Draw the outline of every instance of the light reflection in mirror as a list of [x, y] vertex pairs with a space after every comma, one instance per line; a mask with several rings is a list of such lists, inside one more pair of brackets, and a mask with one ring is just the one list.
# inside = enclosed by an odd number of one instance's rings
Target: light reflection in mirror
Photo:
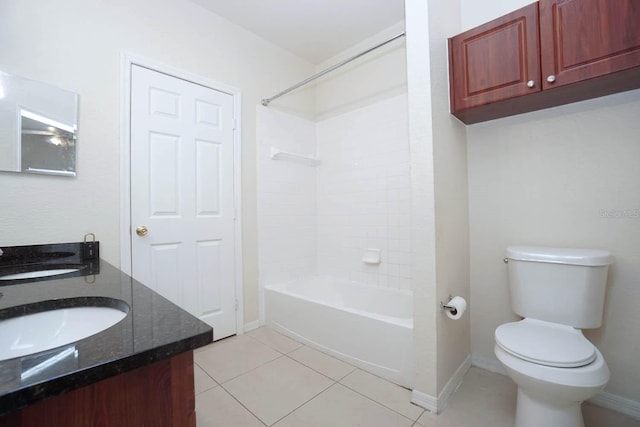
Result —
[[78, 112], [78, 97], [76, 93], [48, 84], [5, 73], [0, 70], [0, 171], [19, 172], [34, 174], [49, 174], [76, 177], [77, 118]]

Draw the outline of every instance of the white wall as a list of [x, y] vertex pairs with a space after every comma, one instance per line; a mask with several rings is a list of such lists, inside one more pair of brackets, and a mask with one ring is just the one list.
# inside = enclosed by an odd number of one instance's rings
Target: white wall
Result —
[[482, 24], [532, 3], [537, 0], [487, 0], [483, 1], [473, 0], [459, 0], [461, 8], [461, 32]]
[[[411, 289], [410, 190], [410, 181], [407, 106], [407, 96], [402, 94], [320, 121], [317, 125], [317, 151], [322, 163], [318, 169], [318, 270], [320, 274], [344, 278], [376, 286], [407, 290]], [[378, 265], [365, 264], [362, 260], [367, 248], [380, 249], [382, 262]]]
[[[407, 89], [406, 49], [405, 38], [400, 38], [373, 51], [326, 75], [317, 81], [316, 89], [316, 118], [320, 120], [368, 105], [372, 103], [406, 93]], [[317, 73], [358, 54], [403, 32], [405, 25], [402, 21], [364, 40], [335, 56], [316, 66]]]
[[[131, 52], [201, 76], [240, 88], [243, 96], [242, 171], [245, 321], [258, 319], [258, 284], [256, 187], [255, 105], [263, 98], [313, 73], [313, 66], [274, 46], [187, 0], [133, 1], [64, 0], [53, 2], [42, 0], [0, 1], [0, 67], [3, 71], [60, 86], [79, 93], [78, 178], [67, 178], [0, 173], [0, 225], [2, 246], [80, 240], [85, 233], [94, 231], [101, 242], [101, 255], [109, 262], [119, 265], [119, 184], [120, 56], [122, 52]], [[299, 94], [283, 101], [286, 106], [292, 102], [299, 111], [314, 105], [313, 97], [301, 99]]]
[[[610, 269], [603, 327], [584, 332], [602, 352], [611, 372], [611, 379], [605, 391], [635, 401], [636, 411], [640, 401], [640, 372], [637, 356], [640, 352], [640, 313], [637, 309], [640, 305], [640, 171], [637, 164], [640, 157], [640, 91], [636, 90], [606, 97], [488, 122], [467, 127], [469, 179], [472, 315], [472, 350], [474, 356], [493, 362], [493, 332], [498, 325], [516, 319], [510, 309], [506, 272], [502, 259], [506, 245], [520, 244], [599, 248], [612, 251], [616, 261]], [[463, 21], [468, 26], [474, 26], [524, 5], [530, 1], [483, 2], [481, 9], [474, 0], [463, 0]]]

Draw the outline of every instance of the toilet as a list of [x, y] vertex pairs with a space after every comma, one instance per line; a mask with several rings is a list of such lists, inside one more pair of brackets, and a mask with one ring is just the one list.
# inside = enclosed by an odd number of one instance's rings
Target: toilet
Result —
[[608, 269], [612, 261], [611, 253], [601, 250], [519, 246], [507, 247], [506, 258], [512, 310], [524, 319], [501, 325], [495, 331], [495, 354], [518, 387], [515, 427], [584, 427], [581, 408], [581, 403], [599, 393], [608, 382], [610, 375], [607, 365], [601, 353], [582, 333], [581, 329], [597, 328], [601, 326]]

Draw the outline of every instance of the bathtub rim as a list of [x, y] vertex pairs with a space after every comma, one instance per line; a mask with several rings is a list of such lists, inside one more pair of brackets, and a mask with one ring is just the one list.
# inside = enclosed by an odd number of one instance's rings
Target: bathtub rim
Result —
[[[325, 301], [314, 299], [300, 293], [296, 293], [282, 288], [304, 279], [297, 279], [277, 284], [265, 285], [262, 290], [280, 293], [292, 297], [298, 298], [305, 301], [339, 309], [351, 313], [393, 324], [397, 326], [409, 329], [413, 329], [413, 313], [408, 317], [400, 317], [385, 315], [368, 311], [356, 309], [343, 305], [334, 305]], [[365, 289], [372, 289], [383, 292], [397, 294], [405, 296], [413, 296], [412, 291], [406, 290], [401, 290], [373, 287], [353, 281], [346, 281], [343, 279], [336, 279], [329, 276], [310, 276], [314, 278], [324, 278], [348, 282], [350, 286], [359, 287]]]

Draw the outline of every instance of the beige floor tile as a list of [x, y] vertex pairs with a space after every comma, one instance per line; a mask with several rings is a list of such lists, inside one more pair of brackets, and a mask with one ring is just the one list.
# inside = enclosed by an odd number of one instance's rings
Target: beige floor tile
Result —
[[196, 421], [198, 427], [265, 427], [261, 422], [222, 388], [218, 386], [201, 394], [196, 397]]
[[272, 360], [282, 356], [280, 353], [250, 337], [242, 335], [223, 340], [210, 346], [205, 350], [194, 354], [194, 359], [197, 364], [218, 383], [222, 383], [247, 372]]
[[449, 400], [449, 406], [454, 407], [478, 408], [480, 409], [485, 408], [492, 412], [505, 413], [510, 420], [515, 416], [515, 408], [517, 389], [516, 385], [509, 377], [484, 370], [473, 366], [464, 376], [462, 385]]
[[411, 403], [411, 391], [361, 370], [359, 368], [341, 380], [340, 383], [409, 418], [415, 421], [423, 413], [423, 408]]
[[375, 427], [391, 427], [412, 426], [413, 421], [337, 383], [274, 425], [274, 427], [354, 427], [358, 426]]
[[426, 411], [418, 420], [418, 424], [427, 427], [461, 427], [465, 426], [490, 427], [513, 427], [515, 415], [515, 407], [516, 387], [508, 377], [472, 367], [466, 374], [461, 385], [450, 398], [447, 406], [441, 414], [437, 415]]
[[337, 381], [341, 379], [356, 369], [355, 367], [323, 353], [309, 347], [304, 346], [288, 354], [288, 356], [309, 367]]
[[194, 384], [195, 394], [197, 395], [218, 385], [213, 379], [196, 364], [194, 364]]
[[334, 382], [295, 361], [283, 356], [224, 384], [224, 388], [267, 425], [271, 425], [330, 386]]
[[257, 339], [257, 340], [282, 353], [286, 354], [302, 346], [302, 344], [266, 327], [261, 327], [247, 333], [251, 337]]
[[[439, 415], [426, 412], [418, 419], [418, 425], [426, 427], [463, 427], [467, 426], [482, 427], [512, 427], [514, 423], [517, 387], [508, 377], [473, 367], [465, 375], [462, 385], [450, 398], [448, 407]], [[622, 414], [587, 403], [583, 407], [583, 415], [586, 427], [640, 427], [640, 422]]]

